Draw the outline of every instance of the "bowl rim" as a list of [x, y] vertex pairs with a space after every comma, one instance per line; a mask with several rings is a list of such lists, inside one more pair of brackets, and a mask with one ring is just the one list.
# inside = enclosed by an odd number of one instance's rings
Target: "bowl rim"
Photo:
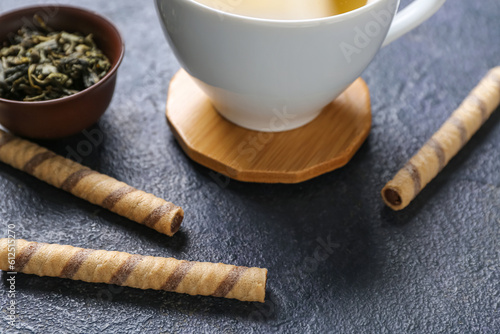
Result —
[[125, 49], [124, 39], [115, 24], [105, 17], [91, 10], [76, 6], [57, 4], [52, 4], [47, 4], [20, 7], [0, 14], [0, 20], [6, 16], [14, 14], [18, 12], [40, 9], [48, 7], [53, 7], [71, 10], [93, 16], [94, 17], [108, 25], [114, 32], [118, 38], [120, 46], [120, 54], [117, 60], [110, 70], [106, 74], [105, 76], [96, 83], [91, 86], [72, 95], [55, 99], [43, 101], [21, 101], [2, 98], [0, 96], [0, 103], [9, 103], [11, 104], [28, 106], [45, 105], [53, 104], [68, 101], [75, 100], [84, 95], [90, 91], [97, 89], [112, 77], [117, 71], [124, 57]]

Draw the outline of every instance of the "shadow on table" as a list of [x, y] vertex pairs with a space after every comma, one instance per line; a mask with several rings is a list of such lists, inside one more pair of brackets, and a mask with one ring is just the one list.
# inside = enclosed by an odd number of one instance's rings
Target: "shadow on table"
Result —
[[[94, 221], [99, 223], [100, 232], [85, 231], [85, 226], [73, 225], [69, 221], [65, 224], [58, 222], [66, 226], [58, 231], [63, 232], [69, 237], [79, 233], [81, 234], [81, 238], [91, 240], [103, 237], [104, 232], [111, 231], [122, 230], [127, 235], [142, 239], [147, 239], [149, 243], [164, 247], [176, 252], [180, 252], [184, 250], [188, 242], [188, 235], [182, 231], [182, 225], [180, 231], [176, 233], [174, 237], [170, 237], [145, 226], [140, 224], [69, 194], [29, 175], [4, 164], [0, 164], [0, 174], [4, 177], [11, 180], [17, 184], [19, 188], [30, 190], [30, 192], [17, 194], [18, 199], [15, 205], [19, 205], [19, 211], [21, 211], [26, 215], [25, 219], [29, 221], [39, 216], [39, 212], [43, 212], [45, 216], [52, 216], [56, 219], [60, 219], [60, 213], [70, 210], [81, 210], [81, 214], [75, 216], [75, 219], [85, 216], [90, 221]], [[34, 201], [34, 205], [27, 207], [23, 206], [25, 201], [29, 202]], [[44, 242], [60, 242], [56, 241], [43, 239]], [[34, 200], [35, 193], [39, 197]], [[50, 201], [50, 205], [46, 204]], [[91, 234], [95, 235], [91, 238]]]
[[[170, 313], [178, 313], [192, 315], [228, 316], [242, 320], [248, 320], [254, 322], [264, 322], [274, 320], [280, 306], [274, 302], [272, 291], [266, 291], [266, 303], [248, 302], [242, 302], [237, 300], [202, 296], [192, 296], [185, 294], [179, 294], [171, 292], [151, 290], [145, 290], [99, 283], [90, 283], [50, 277], [41, 277], [18, 273], [16, 277], [16, 290], [17, 298], [26, 297], [34, 302], [55, 294], [77, 303], [84, 302], [94, 309], [105, 307], [111, 315], [124, 307], [129, 312], [148, 310], [153, 310], [157, 316], [166, 315]], [[7, 280], [10, 276], [2, 271], [2, 281], [4, 288], [8, 291], [10, 284]]]
[[[58, 223], [66, 226], [58, 231], [63, 232], [69, 237], [75, 234], [81, 233], [81, 238], [92, 241], [101, 237], [102, 232], [121, 230], [128, 235], [149, 240], [148, 242], [162, 247], [166, 247], [175, 252], [180, 252], [184, 250], [188, 241], [188, 236], [180, 230], [173, 238], [123, 217], [54, 187], [30, 175], [0, 162], [0, 174], [18, 187], [12, 186], [9, 190], [15, 190], [18, 200], [10, 202], [12, 206], [18, 206], [18, 210], [26, 215], [26, 220], [35, 219], [42, 211], [44, 215], [60, 220], [61, 214], [70, 210], [81, 210], [81, 214], [76, 215], [75, 220], [84, 215], [90, 221], [98, 221], [101, 231], [95, 233], [85, 230], [85, 226]], [[79, 162], [84, 165], [99, 170], [99, 165], [101, 148], [105, 145], [106, 137], [98, 124], [78, 134], [61, 140], [45, 141], [36, 141], [37, 143], [50, 149], [63, 156]], [[52, 240], [41, 239], [45, 242], [60, 242]], [[30, 206], [24, 203], [34, 203]], [[95, 234], [91, 238], [90, 234]], [[27, 193], [24, 189], [28, 189]]]
[[[356, 175], [363, 174], [362, 178], [370, 178], [363, 166], [370, 150], [370, 143], [368, 139], [361, 147], [349, 164], [349, 168], [345, 167], [302, 183], [294, 184], [271, 184], [247, 183], [230, 179], [224, 187], [215, 187], [222, 197], [239, 198], [244, 205], [241, 215], [244, 216], [251, 212], [258, 212], [257, 216], [251, 216], [252, 228], [257, 231], [265, 231], [266, 238], [252, 241], [261, 244], [261, 249], [266, 249], [268, 254], [278, 254], [291, 247], [292, 240], [286, 239], [285, 234], [297, 240], [287, 257], [286, 264], [298, 262], [298, 271], [308, 272], [307, 279], [312, 280], [311, 287], [317, 282], [321, 286], [332, 286], [331, 282], [336, 279], [348, 284], [364, 286], [371, 284], [378, 270], [373, 260], [375, 253], [371, 237], [372, 221], [369, 212], [363, 209], [363, 200], [360, 195], [365, 191], [362, 182], [356, 185], [352, 185], [352, 174]], [[213, 172], [195, 162], [189, 162], [199, 177], [210, 183], [213, 183]], [[279, 275], [284, 268], [273, 268]], [[269, 258], [269, 263], [276, 262]], [[314, 271], [309, 267], [317, 267]]]
[[[379, 270], [375, 260], [376, 250], [372, 241], [372, 230], [375, 226], [368, 210], [364, 210], [364, 199], [365, 185], [362, 181], [354, 185], [353, 178], [368, 179], [370, 174], [362, 166], [370, 152], [370, 144], [367, 140], [347, 167], [298, 184], [264, 184], [248, 183], [230, 180], [226, 188], [220, 190], [220, 196], [238, 200], [234, 211], [239, 212], [259, 235], [258, 239], [248, 237], [248, 242], [258, 244], [259, 248], [267, 250], [261, 262], [275, 265], [269, 269], [277, 275], [296, 275], [291, 280], [309, 283], [299, 285], [294, 299], [307, 299], [315, 295], [320, 299], [319, 288], [333, 290], [340, 287], [350, 286], [365, 287], [371, 285], [375, 279]], [[199, 177], [206, 178], [206, 182], [211, 182], [210, 171], [195, 163], [191, 163]], [[286, 261], [278, 261], [272, 256], [286, 256]], [[282, 292], [290, 286], [283, 283]], [[293, 265], [297, 267], [293, 269], [286, 268]]]
[[[381, 215], [382, 219], [386, 224], [394, 226], [403, 226], [410, 222], [413, 217], [417, 216], [420, 211], [427, 206], [444, 187], [448, 186], [453, 175], [456, 175], [473, 154], [493, 131], [500, 125], [500, 108], [494, 112], [490, 118], [461, 150], [457, 154], [441, 172], [437, 175], [405, 209], [396, 212], [385, 206], [381, 211]], [[497, 171], [489, 171], [493, 173]]]

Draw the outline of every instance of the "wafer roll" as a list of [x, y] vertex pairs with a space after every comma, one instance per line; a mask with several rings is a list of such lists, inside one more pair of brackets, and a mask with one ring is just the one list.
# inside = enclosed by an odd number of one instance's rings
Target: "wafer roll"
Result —
[[38, 275], [65, 278], [94, 283], [105, 283], [144, 289], [164, 290], [180, 293], [229, 298], [244, 301], [253, 301], [264, 302], [267, 276], [267, 269], [242, 267], [218, 263], [180, 261], [176, 259], [128, 254], [123, 252], [85, 249], [64, 245], [30, 242], [20, 239], [16, 240], [15, 264], [8, 264], [8, 239], [2, 238], [0, 242], [0, 269], [6, 271], [12, 271]]
[[71, 193], [76, 196], [114, 212], [118, 214], [170, 236], [177, 232], [182, 222], [184, 213], [182, 208], [148, 193], [136, 189], [111, 177], [99, 173], [54, 153], [32, 142], [19, 138], [0, 130], [0, 161], [10, 165], [52, 185]]
[[420, 150], [417, 154], [413, 156], [410, 160], [382, 190], [382, 196], [386, 204], [394, 210], [400, 210], [406, 207], [420, 192], [448, 163], [481, 127], [491, 115], [500, 103], [500, 67], [496, 67], [488, 72], [479, 84], [444, 124]]

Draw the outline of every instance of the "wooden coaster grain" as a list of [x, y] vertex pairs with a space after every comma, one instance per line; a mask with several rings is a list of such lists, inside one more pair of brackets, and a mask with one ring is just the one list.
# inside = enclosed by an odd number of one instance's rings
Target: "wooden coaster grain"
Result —
[[167, 100], [166, 117], [175, 137], [188, 156], [193, 160], [217, 172], [239, 181], [269, 183], [299, 183], [344, 166], [354, 155], [368, 136], [371, 126], [371, 110], [369, 90], [365, 82], [360, 77], [340, 96], [323, 110], [317, 118], [305, 126], [290, 131], [275, 133], [258, 132], [240, 127], [228, 121], [218, 114], [207, 97], [184, 70], [180, 70], [171, 81]]

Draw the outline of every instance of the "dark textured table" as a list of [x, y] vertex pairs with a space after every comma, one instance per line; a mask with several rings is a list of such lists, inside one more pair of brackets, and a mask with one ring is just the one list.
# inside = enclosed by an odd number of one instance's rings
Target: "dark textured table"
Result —
[[[451, 163], [404, 212], [395, 213], [383, 206], [379, 193], [384, 184], [433, 133], [491, 67], [500, 64], [500, 2], [496, 0], [473, 1], [451, 0], [427, 23], [381, 51], [364, 75], [371, 89], [374, 128], [366, 142], [347, 167], [298, 185], [247, 184], [229, 181], [190, 161], [183, 153], [165, 123], [164, 109], [168, 82], [179, 67], [164, 38], [151, 1], [57, 1], [84, 6], [97, 11], [113, 20], [123, 32], [127, 48], [114, 99], [108, 111], [90, 133], [103, 133], [103, 141], [90, 142], [84, 134], [61, 141], [41, 143], [64, 155], [79, 159], [88, 166], [181, 205], [187, 213], [181, 230], [172, 239], [70, 195], [0, 163], [0, 220], [4, 237], [10, 222], [21, 239], [176, 258], [266, 267], [270, 270], [266, 304], [183, 295], [19, 274], [16, 283], [17, 318], [13, 329], [6, 320], [7, 281], [4, 273], [0, 294], [2, 302], [0, 333], [54, 333], [143, 332], [150, 333], [199, 332], [268, 332], [439, 333], [500, 333], [500, 320], [500, 115], [498, 111]], [[44, 1], [2, 0], [0, 11]]]

